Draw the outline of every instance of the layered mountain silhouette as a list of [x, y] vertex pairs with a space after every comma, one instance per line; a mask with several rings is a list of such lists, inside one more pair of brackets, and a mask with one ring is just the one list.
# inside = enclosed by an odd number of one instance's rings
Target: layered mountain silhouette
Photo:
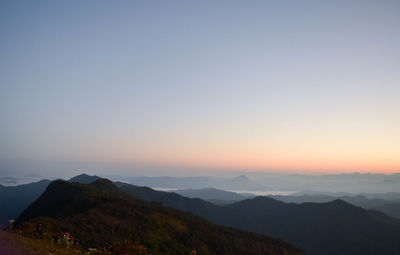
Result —
[[300, 204], [286, 203], [267, 197], [259, 197], [245, 200], [224, 206], [220, 206], [198, 199], [187, 198], [173, 193], [156, 191], [149, 188], [135, 186], [127, 184], [119, 184], [120, 190], [130, 195], [147, 200], [160, 202], [167, 206], [197, 214], [215, 223], [281, 238], [302, 248], [309, 254], [326, 254], [331, 255], [340, 254], [344, 255], [371, 254], [400, 254], [400, 222], [382, 213], [367, 210], [352, 205], [341, 200], [337, 200], [326, 203], [306, 203]]
[[61, 181], [54, 181], [47, 188], [45, 192], [18, 217], [16, 224], [18, 231], [28, 232], [40, 223], [41, 236], [50, 235], [52, 233], [67, 232], [74, 236], [84, 248], [93, 247], [97, 248], [110, 247], [125, 240], [133, 240], [145, 245], [151, 254], [189, 254], [194, 250], [199, 254], [303, 254], [300, 250], [280, 240], [213, 224], [197, 216], [165, 207], [157, 203], [146, 202], [123, 193], [110, 181], [104, 179], [99, 179], [89, 184], [84, 184]]
[[392, 200], [387, 200], [379, 198], [368, 198], [364, 195], [349, 196], [349, 195], [337, 197], [326, 195], [321, 195], [303, 194], [305, 195], [293, 196], [287, 196], [277, 195], [269, 196], [271, 198], [285, 202], [302, 203], [312, 202], [317, 203], [325, 203], [333, 201], [339, 199], [354, 205], [368, 209], [372, 209], [380, 211], [392, 217], [400, 219], [400, 199]]
[[395, 201], [397, 202], [389, 203], [388, 203], [380, 205], [373, 207], [375, 209], [383, 212], [390, 216], [394, 217], [398, 219], [400, 219], [400, 201]]
[[362, 195], [350, 196], [349, 195], [336, 197], [327, 195], [320, 195], [304, 194], [296, 196], [290, 195], [270, 195], [271, 198], [285, 202], [302, 203], [312, 202], [317, 203], [325, 203], [333, 201], [339, 199], [347, 202], [354, 205], [366, 208], [371, 208], [385, 204], [389, 203], [387, 200], [379, 199], [371, 199], [366, 197]]
[[249, 194], [241, 194], [234, 192], [226, 191], [218, 189], [212, 188], [206, 188], [202, 189], [191, 189], [177, 190], [173, 193], [177, 193], [183, 196], [193, 198], [198, 198], [215, 203], [220, 204], [225, 204], [250, 198], [255, 197], [255, 195]]
[[[400, 254], [400, 231], [399, 221], [379, 212], [367, 210], [329, 196], [314, 195], [273, 197], [297, 203], [287, 203], [266, 197], [259, 197], [248, 199], [222, 206], [211, 203], [198, 198], [188, 198], [175, 193], [157, 191], [147, 187], [140, 187], [116, 181], [113, 193], [121, 195], [121, 191], [126, 195], [148, 201], [161, 203], [162, 205], [183, 211], [190, 212], [205, 218], [215, 223], [237, 228], [248, 231], [256, 232], [277, 238], [281, 238], [306, 250], [308, 254]], [[344, 199], [351, 198], [354, 204], [358, 202], [362, 206], [370, 202], [377, 206], [384, 207], [380, 203], [386, 201], [379, 198], [371, 199], [361, 196], [351, 197], [344, 195]], [[90, 183], [100, 178], [96, 176], [90, 176], [84, 174], [70, 179], [71, 182]], [[90, 199], [84, 202], [77, 202], [77, 208], [84, 208], [93, 206]], [[397, 202], [389, 205], [387, 210], [398, 210]], [[61, 217], [56, 214], [43, 214], [51, 218]], [[22, 214], [18, 221], [29, 219]], [[320, 202], [318, 203], [302, 203], [308, 200]], [[62, 213], [68, 213], [69, 209], [63, 208]], [[61, 215], [62, 219], [72, 215]], [[8, 187], [0, 187], [0, 194], [2, 189]]]
[[216, 222], [246, 230], [262, 233], [282, 238], [305, 249], [310, 254], [400, 254], [400, 222], [378, 212], [365, 210], [347, 203], [341, 200], [337, 200], [327, 203], [313, 203], [293, 204], [280, 202], [266, 197], [256, 197], [258, 198], [243, 201], [224, 207], [220, 216]]

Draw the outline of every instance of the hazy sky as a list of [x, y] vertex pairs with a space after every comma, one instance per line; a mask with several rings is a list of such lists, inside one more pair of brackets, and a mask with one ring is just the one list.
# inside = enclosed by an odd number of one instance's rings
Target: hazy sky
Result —
[[57, 172], [87, 167], [96, 172], [96, 166], [109, 169], [110, 173], [122, 165], [125, 172], [142, 167], [164, 169], [195, 169], [200, 176], [202, 169], [232, 169], [295, 172], [395, 172], [400, 170], [400, 1], [105, 1], [3, 1], [0, 6], [0, 175], [21, 171], [39, 172], [45, 169]]

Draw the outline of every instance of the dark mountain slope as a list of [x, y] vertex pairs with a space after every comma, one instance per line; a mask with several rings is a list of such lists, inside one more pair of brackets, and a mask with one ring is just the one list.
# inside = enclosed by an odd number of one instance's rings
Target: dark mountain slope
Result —
[[288, 241], [305, 248], [311, 254], [400, 254], [400, 223], [381, 213], [366, 210], [349, 204], [341, 200], [336, 200], [328, 203], [316, 204], [318, 203], [289, 204], [263, 197], [254, 198], [226, 206], [217, 222], [226, 225], [283, 238]]
[[389, 200], [374, 198], [369, 198], [363, 195], [349, 196], [345, 196], [337, 197], [325, 195], [312, 195], [304, 194], [306, 195], [294, 196], [288, 196], [274, 195], [268, 196], [274, 199], [285, 202], [304, 203], [309, 202], [320, 203], [324, 203], [333, 201], [339, 199], [356, 206], [362, 207], [366, 209], [371, 209], [380, 211], [390, 216], [395, 218], [400, 219], [400, 200]]
[[17, 224], [21, 222], [29, 220], [33, 218], [40, 217], [64, 218], [87, 210], [107, 201], [114, 200], [124, 196], [111, 182], [100, 179], [94, 182], [90, 185], [85, 185], [76, 183], [75, 185], [61, 180], [55, 181], [51, 183], [43, 194], [20, 215], [17, 220]]
[[2, 228], [8, 226], [8, 219], [15, 219], [27, 206], [33, 202], [43, 193], [50, 182], [49, 180], [41, 180], [41, 181], [28, 184], [21, 185], [15, 186], [4, 186], [0, 187], [0, 224]]
[[327, 254], [331, 255], [340, 254], [344, 255], [371, 254], [400, 254], [400, 225], [398, 221], [381, 213], [366, 210], [347, 203], [341, 200], [337, 200], [327, 203], [306, 203], [302, 204], [286, 203], [266, 197], [257, 197], [225, 206], [219, 206], [197, 199], [186, 198], [176, 194], [156, 191], [151, 189], [124, 184], [119, 188], [127, 194], [147, 200], [159, 202], [167, 206], [195, 213], [215, 223], [282, 238], [303, 248], [310, 254]]
[[188, 198], [175, 193], [158, 191], [152, 189], [147, 187], [140, 187], [128, 184], [121, 183], [117, 183], [118, 188], [123, 192], [134, 197], [148, 201], [159, 202], [166, 206], [183, 211], [188, 211], [209, 219], [212, 219], [214, 215], [217, 215], [220, 209], [220, 207], [213, 204], [197, 198]]
[[70, 232], [74, 237], [78, 238], [83, 247], [105, 247], [126, 240], [134, 240], [146, 245], [152, 254], [189, 254], [193, 248], [200, 254], [301, 254], [301, 252], [289, 245], [279, 240], [270, 238], [260, 235], [215, 225], [197, 216], [164, 207], [159, 204], [146, 202], [129, 196], [119, 191], [109, 180], [100, 179], [88, 185], [58, 181], [52, 182], [38, 200], [26, 209], [17, 220], [17, 230], [27, 232], [39, 223], [43, 225], [43, 236], [66, 231]]

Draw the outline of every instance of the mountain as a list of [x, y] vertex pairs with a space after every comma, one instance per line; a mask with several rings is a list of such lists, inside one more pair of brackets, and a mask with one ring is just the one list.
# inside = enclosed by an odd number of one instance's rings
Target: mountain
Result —
[[400, 200], [400, 193], [398, 192], [394, 192], [374, 193], [369, 193], [363, 192], [359, 193], [339, 192], [326, 192], [311, 190], [303, 190], [303, 191], [292, 193], [291, 196], [298, 196], [307, 195], [328, 196], [337, 198], [347, 196], [351, 197], [354, 196], [360, 195], [369, 199], [393, 200]]
[[[366, 210], [348, 204], [342, 201], [336, 201], [337, 197], [326, 195], [282, 196], [273, 196], [279, 199], [285, 198], [289, 201], [303, 204], [285, 203], [264, 197], [245, 200], [225, 206], [219, 206], [198, 198], [188, 198], [175, 193], [157, 191], [147, 187], [141, 187], [119, 182], [115, 184], [119, 190], [134, 197], [149, 201], [159, 202], [166, 206], [196, 214], [218, 224], [222, 224], [285, 239], [307, 250], [309, 254], [334, 254], [338, 252], [342, 254], [396, 254], [396, 243], [400, 243], [398, 239], [393, 239], [393, 236], [400, 236], [398, 230], [399, 222], [380, 213]], [[342, 199], [353, 198], [352, 203], [363, 203], [372, 200], [378, 210], [384, 211], [393, 217], [397, 216], [397, 201], [389, 201], [381, 199], [373, 199], [363, 196], [346, 196]], [[378, 204], [383, 201], [390, 203], [387, 207]], [[77, 178], [76, 181], [84, 181], [90, 178]], [[390, 197], [396, 198], [398, 194], [390, 193]], [[303, 203], [309, 201], [316, 201], [320, 203]], [[0, 195], [3, 189], [8, 187], [0, 187]], [[296, 218], [296, 224], [290, 224]], [[352, 233], [352, 238], [346, 233]], [[25, 196], [30, 192], [24, 192]], [[365, 231], [367, 225], [369, 230]], [[321, 226], [318, 229], [315, 225]]]
[[222, 186], [224, 189], [233, 190], [247, 190], [264, 189], [268, 189], [265, 187], [263, 187], [247, 177], [246, 175], [242, 175], [229, 179], [224, 179], [220, 182], [222, 182], [221, 188]]
[[335, 200], [340, 199], [354, 205], [359, 206], [365, 208], [372, 208], [389, 203], [391, 203], [390, 200], [368, 198], [362, 195], [345, 196], [341, 196], [337, 197], [326, 195], [315, 195], [303, 194], [305, 195], [294, 196], [286, 195], [288, 196], [278, 195], [269, 195], [269, 197], [285, 202], [302, 203], [310, 202], [319, 203], [323, 203], [330, 202]]
[[17, 231], [27, 236], [38, 236], [42, 239], [47, 238], [52, 241], [58, 233], [63, 233], [74, 240], [78, 240], [83, 250], [108, 247], [107, 251], [113, 254], [121, 254], [121, 244], [125, 250], [137, 244], [143, 245], [144, 249], [153, 254], [219, 254], [289, 254], [303, 254], [301, 251], [282, 241], [266, 237], [259, 234], [250, 233], [226, 227], [215, 225], [197, 216], [168, 208], [156, 203], [152, 203], [131, 197], [121, 191], [107, 179], [99, 179], [92, 183], [85, 184], [57, 181], [51, 183], [43, 194], [18, 217], [16, 224]]
[[360, 193], [364, 196], [371, 199], [376, 199], [393, 200], [400, 200], [400, 193], [398, 192], [388, 192], [386, 193]]
[[398, 219], [400, 219], [400, 201], [395, 202], [379, 205], [372, 208], [379, 211], [381, 211], [392, 217], [394, 217]]
[[84, 184], [89, 184], [95, 181], [101, 177], [95, 176], [97, 175], [91, 176], [84, 173], [73, 177], [70, 180], [69, 178], [69, 182], [76, 182]]
[[252, 195], [243, 195], [235, 192], [231, 192], [217, 189], [213, 188], [206, 188], [202, 189], [193, 189], [177, 190], [173, 192], [176, 193], [186, 197], [195, 198], [199, 198], [208, 201], [224, 200], [225, 201], [237, 201], [253, 197]]
[[400, 253], [400, 222], [379, 212], [366, 210], [352, 205], [341, 200], [336, 200], [326, 203], [306, 203], [300, 204], [286, 203], [267, 197], [259, 197], [244, 200], [225, 206], [218, 206], [199, 199], [186, 198], [177, 194], [157, 191], [148, 188], [138, 187], [127, 184], [121, 184], [120, 190], [132, 196], [139, 197], [146, 200], [159, 202], [167, 206], [197, 214], [215, 223], [233, 227], [253, 232], [261, 233], [286, 240], [306, 250], [307, 254], [314, 255], [330, 255], [339, 254], [346, 255], [377, 254], [396, 255]]
[[364, 192], [373, 193], [377, 193], [398, 192], [400, 189], [400, 174], [393, 174], [389, 175], [381, 174], [362, 174], [358, 173], [327, 175], [314, 175], [294, 174], [272, 173], [260, 173], [245, 173], [248, 177], [270, 188], [269, 190], [273, 190], [290, 191], [294, 192], [307, 190], [333, 193], [338, 191], [345, 193], [360, 194]]
[[259, 197], [252, 199], [246, 200], [224, 207], [218, 223], [250, 231], [266, 234], [284, 239], [306, 249], [309, 254], [400, 254], [400, 222], [378, 212], [365, 210], [347, 203], [341, 200], [337, 200], [326, 203], [305, 203], [301, 204], [285, 203], [266, 197]]
[[203, 217], [211, 218], [212, 216], [217, 214], [220, 209], [220, 207], [212, 203], [202, 200], [198, 198], [188, 198], [175, 193], [169, 192], [157, 191], [147, 187], [141, 187], [128, 184], [124, 183], [115, 183], [119, 190], [129, 195], [143, 200], [157, 202], [161, 203], [165, 206], [173, 208], [179, 210], [194, 213]]
[[41, 180], [41, 181], [28, 184], [21, 185], [15, 186], [0, 186], [0, 223], [1, 227], [5, 227], [9, 224], [8, 220], [16, 218], [27, 206], [33, 202], [43, 193], [50, 182], [49, 180]]
[[[379, 198], [368, 198], [364, 195], [344, 196], [337, 197], [326, 195], [315, 195], [303, 194], [305, 195], [293, 196], [272, 195], [267, 196], [280, 201], [292, 203], [305, 203], [309, 202], [318, 203], [325, 203], [340, 199], [351, 204], [368, 209], [372, 209], [383, 212], [390, 216], [395, 218], [400, 219], [400, 200], [387, 200]], [[379, 197], [384, 197], [383, 195]]]
[[[40, 181], [16, 186], [6, 186], [0, 185], [0, 229], [8, 226], [10, 219], [16, 219], [26, 207], [35, 201], [45, 190], [48, 185], [51, 181], [45, 179]], [[85, 174], [81, 174], [70, 179], [69, 182], [89, 183], [93, 182], [101, 177], [96, 176], [92, 176]]]

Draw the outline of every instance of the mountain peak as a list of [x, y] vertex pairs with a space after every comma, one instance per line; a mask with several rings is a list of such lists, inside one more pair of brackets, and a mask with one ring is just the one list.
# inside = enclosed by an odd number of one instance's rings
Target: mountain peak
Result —
[[327, 205], [333, 208], [357, 208], [358, 210], [358, 207], [351, 204], [341, 199], [335, 199], [335, 200], [325, 203]]
[[240, 180], [251, 180], [245, 175], [241, 175], [236, 177], [233, 179]]
[[70, 179], [69, 178], [69, 182], [76, 182], [84, 184], [88, 184], [93, 182], [100, 178], [99, 176], [93, 175], [93, 176], [83, 173], [82, 174], [75, 176]]
[[124, 196], [111, 181], [104, 179], [99, 179], [89, 184], [83, 184], [75, 182], [69, 182], [62, 180], [57, 180], [50, 183], [44, 193], [36, 201], [23, 211], [21, 215], [18, 217], [17, 222], [21, 222], [40, 216], [55, 218], [64, 217], [85, 211], [111, 198], [119, 198]]

